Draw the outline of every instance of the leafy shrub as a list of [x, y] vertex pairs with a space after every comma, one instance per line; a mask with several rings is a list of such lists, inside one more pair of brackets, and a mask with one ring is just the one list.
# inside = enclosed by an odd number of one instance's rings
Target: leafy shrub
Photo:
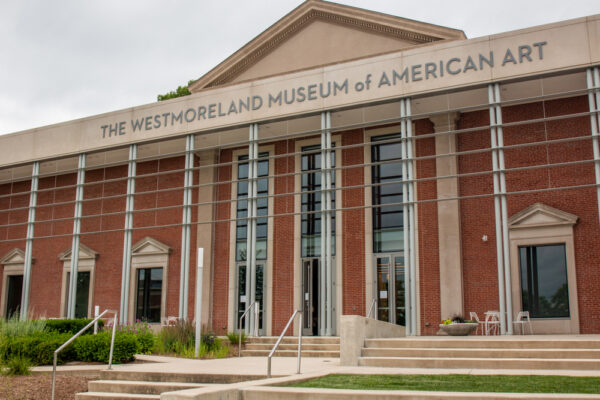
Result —
[[[149, 324], [146, 322], [137, 321], [134, 325], [125, 324], [127, 325], [118, 325], [115, 332], [128, 333], [134, 335], [137, 341], [137, 354], [150, 354], [155, 346], [156, 338]], [[106, 327], [107, 332], [112, 332], [112, 323], [109, 322]]]
[[[6, 362], [15, 357], [23, 357], [29, 359], [34, 365], [45, 365], [52, 364], [54, 351], [69, 339], [72, 335], [47, 332], [40, 332], [35, 334], [26, 336], [11, 336], [3, 337], [0, 341], [0, 358]], [[73, 359], [72, 344], [59, 353], [57, 361], [60, 363]]]
[[20, 336], [29, 335], [44, 331], [46, 323], [46, 320], [26, 320], [22, 321], [19, 319], [19, 315], [15, 312], [8, 320], [0, 319], [0, 336]]
[[32, 371], [30, 370], [32, 365], [31, 361], [27, 358], [20, 356], [13, 356], [5, 362], [5, 368], [2, 374], [11, 376], [20, 375], [30, 375]]
[[[110, 347], [112, 332], [108, 331], [104, 331], [94, 335], [90, 335], [80, 336], [74, 343], [74, 348], [75, 358], [80, 361], [91, 362], [96, 361], [106, 363], [109, 361]], [[115, 335], [115, 341], [113, 353], [113, 363], [120, 363], [127, 362], [133, 360], [138, 348], [138, 343], [135, 335], [128, 332], [117, 332]]]
[[231, 332], [227, 333], [227, 337], [231, 345], [235, 345], [239, 344], [240, 340], [240, 334], [241, 336], [241, 343], [244, 344], [247, 340], [247, 338], [244, 331], [240, 331], [242, 332]]
[[[46, 330], [53, 332], [64, 333], [69, 333], [73, 335], [77, 333], [93, 320], [92, 319], [82, 318], [75, 319], [56, 319], [46, 320]], [[100, 319], [98, 322], [99, 330], [104, 326], [104, 322]], [[91, 327], [83, 333], [85, 334], [89, 334], [93, 333], [93, 327]]]

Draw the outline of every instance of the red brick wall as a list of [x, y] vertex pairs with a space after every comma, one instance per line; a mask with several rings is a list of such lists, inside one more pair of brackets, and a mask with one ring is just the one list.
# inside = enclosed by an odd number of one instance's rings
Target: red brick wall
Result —
[[[273, 312], [272, 319], [272, 335], [279, 335], [283, 329], [293, 311], [294, 299], [294, 240], [294, 215], [284, 215], [294, 213], [294, 196], [295, 180], [294, 175], [280, 176], [274, 179], [274, 195], [276, 195], [273, 200], [275, 217], [268, 221], [273, 224], [273, 299], [267, 298], [267, 301], [272, 301]], [[274, 175], [293, 174], [295, 170], [295, 159], [294, 154], [288, 157], [282, 157], [270, 161], [274, 163]], [[275, 155], [293, 154], [295, 149], [295, 140], [281, 141], [275, 143]], [[280, 196], [287, 193], [291, 194], [288, 196]], [[292, 334], [291, 329], [287, 334]]]
[[[218, 204], [216, 206], [216, 221], [223, 221], [215, 223], [215, 229], [213, 253], [213, 283], [212, 306], [212, 328], [215, 333], [219, 334], [223, 334], [227, 332], [229, 276], [229, 265], [230, 255], [229, 251], [230, 241], [230, 232], [231, 204], [230, 202], [232, 194], [231, 190], [232, 168], [231, 164], [218, 167], [217, 181], [224, 183], [217, 185], [216, 191]], [[232, 151], [230, 149], [221, 151], [219, 161], [221, 163], [230, 163], [232, 160]]]
[[[507, 202], [509, 217], [537, 202], [577, 215], [580, 219], [574, 228], [575, 253], [580, 320], [581, 333], [596, 333], [600, 331], [600, 307], [596, 300], [600, 277], [598, 262], [600, 255], [597, 244], [599, 239], [597, 201], [594, 187], [508, 195]], [[481, 315], [484, 311], [498, 308], [498, 288], [493, 197], [461, 199], [461, 227], [463, 243], [463, 269], [465, 293], [465, 312], [476, 311]], [[511, 192], [554, 188], [578, 185], [589, 185], [594, 183], [594, 164], [588, 163], [550, 168], [544, 167], [506, 173], [507, 190]], [[592, 159], [591, 140], [555, 144], [542, 144], [505, 150], [506, 168], [516, 168], [572, 161]], [[504, 142], [505, 146], [590, 135], [589, 118], [585, 116], [544, 122], [532, 122], [504, 128]], [[583, 112], [588, 111], [587, 97], [578, 97], [503, 108], [503, 122], [508, 123]], [[491, 173], [481, 176], [460, 178], [460, 195], [465, 196], [494, 193]], [[465, 173], [491, 170], [491, 154], [486, 152], [459, 157], [459, 173]], [[479, 131], [460, 134], [458, 140], [459, 151], [490, 147], [489, 129]], [[460, 130], [489, 124], [488, 110], [462, 114], [459, 123]], [[489, 239], [484, 243], [481, 238], [485, 234]], [[520, 278], [513, 276], [513, 281]]]
[[[342, 212], [342, 258], [337, 267], [342, 269], [342, 281], [337, 287], [342, 289], [342, 315], [365, 315], [365, 209], [359, 208]], [[354, 188], [341, 191], [341, 204], [343, 208], [364, 206], [364, 188]], [[364, 185], [364, 167], [342, 169], [342, 187]], [[354, 165], [360, 165], [364, 163], [364, 147], [354, 147], [342, 150], [342, 167], [348, 167]], [[358, 130], [342, 132], [342, 146], [348, 146], [363, 143], [363, 130]]]
[[[420, 304], [421, 334], [426, 335], [431, 335], [438, 331], [439, 322], [441, 318], [440, 311], [440, 285], [438, 243], [437, 202], [424, 202], [417, 205], [418, 252]], [[419, 201], [437, 198], [437, 188], [435, 180], [426, 180], [418, 183], [416, 197]], [[436, 159], [417, 160], [416, 173], [416, 179], [436, 177]], [[416, 140], [415, 151], [415, 157], [422, 157], [435, 154], [435, 138], [425, 138]], [[434, 133], [433, 125], [429, 120], [416, 120], [415, 125], [415, 136]]]

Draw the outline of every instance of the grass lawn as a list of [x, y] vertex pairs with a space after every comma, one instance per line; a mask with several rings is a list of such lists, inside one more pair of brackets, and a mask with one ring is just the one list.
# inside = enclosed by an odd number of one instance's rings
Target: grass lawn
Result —
[[572, 393], [595, 394], [600, 393], [600, 378], [596, 377], [539, 376], [501, 375], [463, 375], [459, 374], [449, 375], [355, 375], [333, 374], [327, 376], [293, 384], [287, 386], [310, 388], [346, 389], [367, 390], [410, 390], [464, 392], [547, 393]]

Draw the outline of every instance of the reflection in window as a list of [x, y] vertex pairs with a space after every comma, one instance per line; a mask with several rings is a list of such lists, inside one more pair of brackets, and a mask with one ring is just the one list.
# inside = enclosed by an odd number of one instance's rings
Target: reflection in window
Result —
[[[399, 138], [399, 135], [387, 135], [377, 137], [372, 139], [373, 143], [371, 147], [371, 159], [373, 163], [383, 162], [383, 164], [372, 165], [372, 201], [373, 207], [372, 211], [373, 227], [373, 249], [374, 253], [390, 252], [403, 250], [403, 205], [392, 205], [386, 206], [386, 204], [395, 204], [403, 202], [402, 183], [401, 145], [400, 141], [390, 141], [390, 139]], [[378, 144], [375, 142], [384, 140], [387, 142]]]
[[532, 246], [519, 247], [519, 252], [521, 275], [521, 282], [523, 310], [529, 311], [532, 318], [554, 318], [570, 316], [568, 290], [565, 245], [560, 243], [554, 245]]
[[[319, 145], [303, 147], [302, 151], [308, 153], [302, 154], [301, 161], [301, 189], [303, 193], [301, 199], [301, 225], [302, 257], [317, 257], [321, 255], [321, 179], [321, 155]], [[335, 211], [332, 215], [332, 255], [335, 255]], [[335, 191], [331, 191], [331, 197], [332, 201], [331, 205], [332, 209], [336, 209], [335, 202]], [[332, 168], [335, 168], [335, 152], [332, 152]], [[332, 188], [335, 188], [335, 173], [332, 173]]]
[[145, 268], [137, 270], [137, 286], [136, 309], [136, 320], [146, 321], [152, 323], [160, 322], [161, 314], [162, 283], [163, 277], [163, 268]]
[[[268, 153], [260, 153], [258, 163], [257, 198], [257, 216], [256, 233], [256, 260], [262, 260], [266, 259], [267, 253], [268, 199]], [[236, 261], [246, 261], [246, 249], [248, 205], [248, 162], [238, 163], [237, 203], [236, 244]], [[248, 160], [248, 155], [238, 157], [240, 161]]]

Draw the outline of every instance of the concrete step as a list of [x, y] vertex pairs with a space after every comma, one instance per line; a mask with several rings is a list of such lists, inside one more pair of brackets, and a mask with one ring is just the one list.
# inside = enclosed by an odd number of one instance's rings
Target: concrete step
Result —
[[[339, 345], [340, 341], [340, 337], [328, 337], [306, 336], [302, 336], [302, 344], [335, 344]], [[251, 337], [247, 339], [246, 344], [251, 344], [270, 343], [275, 344], [279, 337], [271, 336], [265, 336], [263, 337]], [[297, 344], [299, 337], [285, 336], [282, 340], [281, 344]]]
[[600, 395], [578, 394], [547, 394], [525, 393], [454, 392], [410, 391], [344, 390], [301, 388], [255, 387], [242, 389], [242, 399], [247, 400], [276, 400], [283, 399], [306, 400], [363, 400], [367, 399], [404, 400], [502, 400], [510, 399], [531, 400], [600, 400]]
[[79, 400], [160, 400], [160, 395], [131, 394], [121, 393], [92, 392], [77, 393], [74, 399]]
[[165, 392], [197, 388], [206, 386], [204, 385], [189, 383], [167, 382], [130, 381], [107, 380], [88, 381], [88, 390], [91, 392], [118, 393], [159, 395]]
[[[302, 350], [302, 357], [320, 358], [340, 358], [340, 351], [322, 351], [306, 350]], [[270, 350], [242, 350], [242, 356], [265, 357], [269, 356]], [[277, 350], [274, 355], [276, 357], [297, 357], [297, 349], [295, 350]]]
[[359, 366], [391, 367], [404, 368], [439, 368], [450, 369], [455, 368], [478, 369], [539, 369], [546, 370], [550, 369], [559, 370], [596, 370], [600, 369], [600, 361], [587, 359], [559, 359], [519, 358], [477, 358], [423, 357], [361, 357], [359, 360]]
[[600, 350], [591, 349], [504, 349], [490, 348], [486, 349], [480, 348], [389, 348], [375, 347], [375, 348], [362, 348], [362, 356], [367, 357], [427, 357], [440, 358], [444, 357], [457, 358], [517, 358], [562, 359], [593, 359], [600, 360]]
[[234, 383], [252, 380], [264, 379], [265, 374], [255, 375], [231, 375], [199, 373], [180, 373], [158, 372], [144, 372], [120, 370], [104, 370], [100, 372], [100, 380], [107, 380], [130, 381], [160, 382], [167, 382], [190, 383], [200, 384], [207, 383]]
[[600, 350], [600, 338], [597, 334], [589, 337], [582, 335], [576, 338], [570, 337], [566, 337], [562, 338], [558, 336], [549, 337], [537, 336], [533, 338], [529, 338], [526, 336], [515, 336], [506, 338], [498, 337], [432, 337], [410, 338], [376, 339], [365, 339], [365, 347], [370, 348], [469, 348], [476, 348], [523, 349], [595, 349]]
[[[336, 351], [339, 352], [340, 346], [339, 344], [305, 344], [303, 341], [302, 346], [302, 350]], [[244, 347], [245, 350], [263, 350], [270, 351], [274, 344], [266, 343], [247, 343]], [[297, 350], [298, 344], [294, 343], [295, 344], [280, 344], [278, 348], [280, 350]]]

